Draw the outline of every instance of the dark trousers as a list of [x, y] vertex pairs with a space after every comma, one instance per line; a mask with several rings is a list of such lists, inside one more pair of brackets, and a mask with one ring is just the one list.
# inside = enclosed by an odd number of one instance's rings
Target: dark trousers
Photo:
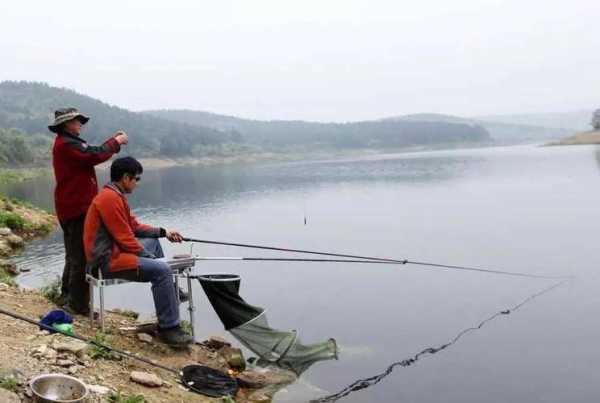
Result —
[[104, 278], [122, 278], [130, 281], [143, 282], [150, 282], [159, 326], [161, 328], [171, 328], [179, 325], [180, 320], [179, 315], [179, 305], [173, 280], [173, 273], [169, 265], [161, 258], [164, 258], [164, 253], [158, 238], [138, 238], [146, 251], [154, 255], [156, 259], [140, 257], [138, 270], [128, 270], [109, 274]]
[[83, 243], [83, 232], [85, 215], [62, 222], [60, 224], [64, 234], [65, 255], [65, 264], [62, 277], [61, 292], [69, 306], [74, 310], [78, 312], [85, 313], [89, 308], [89, 289], [85, 279], [86, 269], [86, 260]]

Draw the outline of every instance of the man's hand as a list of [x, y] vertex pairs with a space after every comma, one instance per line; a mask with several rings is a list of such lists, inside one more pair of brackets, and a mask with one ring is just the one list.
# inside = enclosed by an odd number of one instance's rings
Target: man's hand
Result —
[[117, 131], [113, 136], [117, 142], [121, 145], [125, 145], [128, 144], [128, 135], [123, 131]]
[[166, 232], [166, 236], [169, 241], [171, 242], [175, 242], [179, 243], [183, 241], [183, 236], [177, 231], [171, 230], [167, 230]]

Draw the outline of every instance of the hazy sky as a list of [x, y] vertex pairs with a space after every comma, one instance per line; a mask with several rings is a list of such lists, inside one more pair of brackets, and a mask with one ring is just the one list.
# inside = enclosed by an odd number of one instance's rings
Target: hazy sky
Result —
[[20, 1], [0, 2], [0, 80], [34, 80], [71, 88], [104, 101], [135, 110], [154, 108], [189, 108], [256, 118], [302, 119], [346, 121], [422, 112], [433, 112], [466, 115], [523, 112], [566, 111], [600, 107], [600, 0], [471, 0], [365, 1], [343, 0], [149, 1]]

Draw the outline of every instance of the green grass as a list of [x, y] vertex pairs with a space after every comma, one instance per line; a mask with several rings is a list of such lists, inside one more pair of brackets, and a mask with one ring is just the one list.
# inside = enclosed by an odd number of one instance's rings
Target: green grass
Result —
[[19, 215], [10, 211], [0, 211], [0, 227], [7, 227], [11, 229], [11, 230], [15, 230], [19, 231], [24, 229], [26, 224], [26, 220]]
[[34, 224], [27, 222], [24, 225], [23, 230], [27, 232], [34, 232], [38, 235], [45, 235], [49, 234], [53, 230], [55, 226], [54, 225], [50, 223]]
[[107, 335], [101, 332], [97, 332], [93, 340], [92, 346], [90, 350], [89, 355], [92, 359], [100, 359], [111, 360], [116, 361], [121, 360], [121, 356], [108, 349], [97, 344], [96, 343], [105, 345], [109, 344], [109, 339]]
[[61, 293], [61, 286], [62, 284], [61, 279], [58, 275], [52, 281], [44, 286], [40, 290], [41, 294], [49, 301], [57, 305], [60, 301]]
[[145, 403], [146, 401], [144, 396], [142, 395], [138, 395], [126, 396], [122, 395], [120, 391], [118, 392], [109, 394], [107, 398], [107, 401], [111, 403]]
[[13, 275], [12, 275], [4, 270], [5, 269], [0, 269], [0, 283], [3, 283], [13, 287], [17, 285], [16, 281], [14, 279]]
[[192, 335], [192, 327], [189, 321], [185, 320], [181, 320], [180, 322], [180, 326], [182, 331], [189, 335]]
[[0, 380], [0, 388], [2, 388], [8, 390], [12, 392], [17, 393], [19, 389], [19, 387], [18, 383], [16, 379], [12, 377], [7, 377]]

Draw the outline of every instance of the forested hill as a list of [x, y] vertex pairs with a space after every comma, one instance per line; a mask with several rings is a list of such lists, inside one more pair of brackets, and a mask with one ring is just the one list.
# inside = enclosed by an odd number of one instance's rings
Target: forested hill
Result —
[[119, 129], [125, 130], [130, 137], [131, 143], [127, 151], [140, 156], [170, 156], [189, 155], [193, 146], [214, 145], [236, 141], [229, 133], [220, 132], [214, 129], [183, 124], [165, 120], [145, 114], [133, 112], [100, 101], [68, 89], [54, 87], [41, 83], [4, 81], [0, 83], [0, 128], [15, 128], [28, 134], [42, 134], [54, 137], [48, 130], [49, 117], [56, 108], [68, 106], [76, 107], [85, 114], [91, 116], [91, 121], [85, 126], [84, 137], [91, 142], [101, 142]]
[[551, 126], [535, 125], [536, 120], [529, 122], [524, 119], [519, 122], [501, 121], [497, 121], [490, 117], [489, 120], [462, 117], [449, 115], [425, 113], [386, 118], [386, 120], [409, 121], [427, 121], [438, 122], [459, 123], [482, 126], [488, 131], [496, 143], [501, 144], [512, 144], [538, 142], [542, 142], [563, 137], [568, 134], [572, 133], [572, 130]]
[[145, 112], [151, 115], [177, 122], [209, 127], [219, 130], [239, 133], [243, 142], [267, 148], [278, 147], [300, 147], [357, 148], [372, 147], [376, 148], [435, 145], [455, 143], [484, 142], [491, 140], [489, 134], [482, 126], [462, 123], [421, 121], [404, 121], [378, 120], [343, 123], [322, 123], [302, 121], [286, 121], [280, 120], [266, 121], [245, 119], [199, 111], [185, 110], [157, 110]]
[[486, 129], [478, 125], [459, 122], [403, 121], [384, 120], [343, 123], [323, 123], [296, 121], [258, 121], [194, 111], [172, 111], [132, 112], [65, 88], [52, 87], [44, 83], [6, 81], [0, 83], [0, 165], [31, 164], [47, 162], [50, 156], [49, 151], [54, 135], [46, 129], [54, 109], [70, 106], [75, 107], [92, 118], [85, 128], [82, 136], [92, 143], [102, 142], [118, 129], [126, 130], [130, 137], [130, 143], [125, 152], [141, 157], [203, 157], [209, 155], [215, 157], [267, 151], [272, 152], [301, 152], [319, 149], [328, 150], [367, 148], [396, 148], [410, 146], [430, 146], [491, 141]]

